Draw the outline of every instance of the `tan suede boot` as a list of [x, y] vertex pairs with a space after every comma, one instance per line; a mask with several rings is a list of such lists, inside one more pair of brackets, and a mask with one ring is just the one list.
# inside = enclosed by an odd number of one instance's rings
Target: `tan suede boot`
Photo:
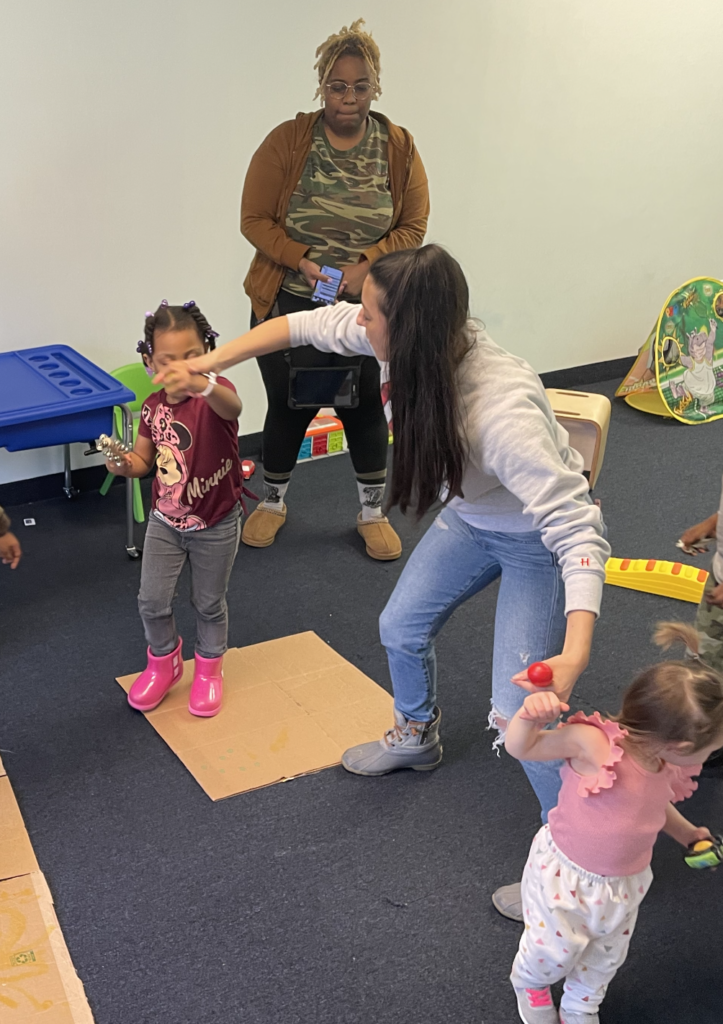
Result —
[[249, 546], [260, 548], [270, 546], [274, 541], [277, 533], [285, 523], [287, 513], [287, 509], [284, 503], [281, 513], [259, 505], [248, 518], [244, 525], [241, 538], [243, 543]]
[[402, 552], [402, 546], [399, 538], [386, 516], [375, 517], [371, 520], [363, 521], [361, 511], [357, 518], [357, 530], [364, 540], [366, 545], [366, 553], [372, 558], [378, 560], [394, 560], [400, 557]]

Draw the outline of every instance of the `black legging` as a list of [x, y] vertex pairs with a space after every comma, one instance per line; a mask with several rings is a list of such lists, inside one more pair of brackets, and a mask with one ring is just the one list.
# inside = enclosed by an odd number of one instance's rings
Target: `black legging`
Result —
[[[388, 427], [381, 402], [379, 366], [375, 358], [368, 356], [345, 357], [319, 351], [312, 346], [301, 346], [290, 350], [294, 366], [334, 366], [361, 365], [358, 407], [334, 410], [344, 427], [353, 466], [358, 479], [370, 484], [381, 483], [385, 478], [388, 447]], [[291, 475], [308, 426], [318, 411], [314, 409], [291, 409], [288, 405], [290, 367], [282, 351], [257, 358], [267, 394], [268, 406], [263, 432], [263, 457], [264, 475], [271, 481], [279, 481]], [[310, 300], [280, 290], [273, 313], [269, 317], [320, 308]], [[252, 327], [258, 322], [252, 314]]]

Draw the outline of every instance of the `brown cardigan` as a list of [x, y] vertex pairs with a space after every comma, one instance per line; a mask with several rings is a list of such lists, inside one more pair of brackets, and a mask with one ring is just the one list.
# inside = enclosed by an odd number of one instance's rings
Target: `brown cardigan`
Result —
[[[302, 173], [312, 143], [313, 127], [323, 111], [312, 113], [298, 113], [295, 119], [283, 123], [270, 133], [253, 156], [244, 183], [241, 208], [241, 233], [257, 250], [244, 283], [256, 317], [261, 320], [271, 311], [288, 267], [295, 271], [309, 247], [290, 238], [284, 227], [289, 201]], [[392, 124], [385, 116], [374, 111], [369, 114], [384, 124], [389, 131], [388, 152], [390, 187], [393, 204], [393, 221], [389, 234], [363, 254], [370, 263], [385, 253], [420, 246], [425, 234], [429, 212], [429, 199], [426, 173], [409, 131]]]

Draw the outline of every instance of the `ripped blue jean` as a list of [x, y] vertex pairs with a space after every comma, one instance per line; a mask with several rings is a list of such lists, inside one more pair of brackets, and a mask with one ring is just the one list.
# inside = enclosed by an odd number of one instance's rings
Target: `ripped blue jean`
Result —
[[[509, 720], [522, 704], [527, 693], [509, 680], [530, 663], [561, 653], [565, 637], [564, 586], [555, 556], [543, 546], [540, 532], [502, 533], [475, 529], [460, 518], [452, 509], [446, 508], [435, 520], [413, 552], [380, 618], [381, 640], [387, 651], [394, 692], [395, 707], [406, 717], [418, 721], [431, 721], [437, 698], [435, 638], [455, 609], [495, 580], [501, 578], [495, 620], [492, 677], [492, 716]], [[525, 762], [521, 763], [541, 805], [543, 823], [556, 803], [560, 786], [560, 761], [548, 762]]]

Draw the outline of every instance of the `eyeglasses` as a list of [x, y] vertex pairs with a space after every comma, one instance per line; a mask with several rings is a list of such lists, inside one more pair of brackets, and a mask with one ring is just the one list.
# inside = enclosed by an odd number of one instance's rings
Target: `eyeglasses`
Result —
[[348, 85], [344, 82], [340, 81], [335, 81], [326, 84], [325, 89], [332, 95], [337, 98], [345, 98], [348, 91], [352, 91], [355, 97], [361, 100], [367, 99], [372, 91], [372, 84], [363, 82], [355, 85]]

